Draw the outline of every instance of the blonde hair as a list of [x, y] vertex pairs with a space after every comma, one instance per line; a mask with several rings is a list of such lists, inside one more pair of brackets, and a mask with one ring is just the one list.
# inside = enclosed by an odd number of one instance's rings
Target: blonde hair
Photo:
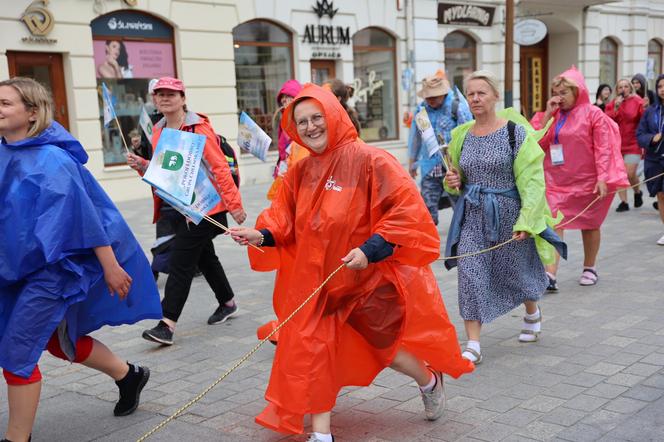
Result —
[[631, 81], [632, 80], [630, 80], [626, 78], [622, 78], [617, 81], [615, 88], [617, 91], [618, 85], [619, 85], [623, 82], [626, 82], [629, 86], [630, 90], [630, 94], [634, 94], [635, 93], [635, 89]]
[[564, 87], [569, 88], [572, 92], [575, 98], [578, 98], [579, 88], [577, 84], [572, 80], [562, 76], [558, 76], [553, 79], [551, 87], [552, 89], [558, 87]]
[[487, 70], [477, 70], [468, 75], [464, 80], [464, 93], [467, 93], [468, 83], [472, 80], [482, 80], [488, 84], [497, 97], [500, 97], [498, 81], [495, 75], [491, 72]]
[[35, 111], [35, 121], [30, 123], [30, 127], [27, 134], [27, 138], [35, 137], [51, 125], [53, 118], [53, 107], [51, 95], [46, 88], [36, 81], [30, 78], [24, 77], [16, 77], [0, 82], [0, 86], [9, 86], [15, 89], [18, 93], [26, 109]]

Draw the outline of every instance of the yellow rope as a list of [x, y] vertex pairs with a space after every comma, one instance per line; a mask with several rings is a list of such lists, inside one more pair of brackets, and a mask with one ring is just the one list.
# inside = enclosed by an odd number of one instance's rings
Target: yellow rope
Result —
[[[511, 242], [517, 240], [514, 238], [510, 238], [510, 239], [488, 248], [477, 251], [455, 256], [438, 258], [438, 260], [444, 260], [465, 258], [482, 254], [495, 250], [504, 246]], [[572, 218], [563, 222], [563, 223], [556, 225], [554, 228], [558, 229], [573, 222], [581, 216], [603, 197], [598, 196], [590, 202], [584, 209]], [[628, 187], [616, 190], [605, 195], [605, 197], [630, 188], [636, 188], [654, 179], [664, 176], [664, 172], [659, 174]]]
[[[201, 399], [248, 359], [266, 342], [286, 324], [328, 283], [331, 278], [343, 268], [346, 264], [341, 264], [321, 284], [282, 322], [250, 351], [246, 354], [232, 367], [210, 385], [197, 396], [184, 405], [152, 429], [137, 440], [137, 442], [143, 442], [161, 429]], [[492, 251], [504, 246], [517, 239], [511, 237], [510, 239], [485, 249], [478, 251], [455, 256], [438, 258], [438, 260], [457, 259], [474, 256]], [[561, 227], [572, 222], [584, 213], [602, 197], [598, 196], [577, 215], [564, 223], [555, 227]], [[626, 190], [630, 188], [635, 188], [647, 182], [655, 179], [664, 176], [664, 172], [629, 187], [612, 192], [606, 195], [612, 195], [621, 190]], [[207, 221], [212, 221], [206, 217]]]
[[343, 263], [338, 267], [324, 280], [322, 284], [315, 289], [293, 312], [270, 333], [262, 340], [250, 351], [246, 354], [232, 367], [210, 385], [197, 396], [184, 405], [152, 429], [137, 440], [137, 442], [142, 442], [153, 435], [162, 428], [190, 407], [199, 401], [217, 385], [241, 365], [250, 357], [266, 342], [286, 324], [325, 286], [333, 276], [341, 270], [347, 264]]

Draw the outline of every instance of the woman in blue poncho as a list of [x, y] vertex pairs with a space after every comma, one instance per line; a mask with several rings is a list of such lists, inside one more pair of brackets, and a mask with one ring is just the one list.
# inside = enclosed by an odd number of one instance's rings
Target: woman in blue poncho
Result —
[[140, 392], [149, 378], [149, 369], [124, 362], [103, 344], [87, 335], [105, 325], [118, 325], [161, 316], [159, 297], [147, 259], [115, 206], [83, 165], [88, 157], [80, 143], [60, 125], [52, 120], [52, 104], [48, 92], [36, 81], [23, 77], [0, 82], [0, 252], [0, 365], [8, 385], [9, 422], [4, 441], [29, 441], [40, 395], [41, 377], [37, 363], [44, 349], [59, 358], [83, 364], [107, 374], [115, 380], [121, 394], [113, 412], [117, 416], [129, 415], [138, 405]]

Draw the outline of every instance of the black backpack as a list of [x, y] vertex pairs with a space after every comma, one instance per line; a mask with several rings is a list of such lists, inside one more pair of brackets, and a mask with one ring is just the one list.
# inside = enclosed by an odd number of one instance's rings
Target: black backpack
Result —
[[228, 163], [234, 183], [235, 183], [236, 187], [240, 188], [240, 181], [239, 166], [235, 150], [233, 149], [227, 141], [226, 138], [216, 133], [217, 142]]

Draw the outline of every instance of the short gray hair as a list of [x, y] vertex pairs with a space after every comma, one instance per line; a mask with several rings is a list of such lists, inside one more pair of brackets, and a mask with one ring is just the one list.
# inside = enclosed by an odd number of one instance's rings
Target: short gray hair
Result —
[[497, 96], [500, 96], [498, 83], [498, 79], [496, 78], [495, 74], [490, 71], [486, 70], [478, 70], [473, 72], [465, 78], [464, 83], [464, 93], [467, 93], [467, 88], [469, 81], [474, 80], [482, 80], [486, 82]]

